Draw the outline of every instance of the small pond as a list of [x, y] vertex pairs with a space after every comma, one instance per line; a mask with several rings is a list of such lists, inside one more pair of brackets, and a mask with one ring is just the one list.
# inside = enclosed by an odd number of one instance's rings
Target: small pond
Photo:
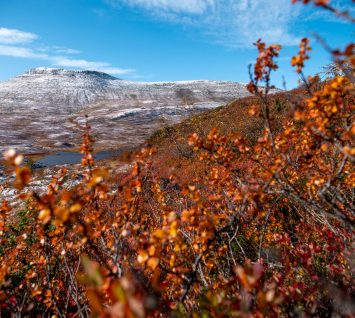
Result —
[[[83, 156], [83, 154], [76, 152], [66, 152], [60, 151], [53, 154], [47, 155], [44, 156], [34, 162], [34, 168], [53, 167], [51, 166], [70, 164], [76, 164], [80, 163]], [[94, 159], [99, 160], [108, 158], [116, 156], [120, 154], [120, 151], [101, 151], [103, 152], [98, 152], [94, 154]]]

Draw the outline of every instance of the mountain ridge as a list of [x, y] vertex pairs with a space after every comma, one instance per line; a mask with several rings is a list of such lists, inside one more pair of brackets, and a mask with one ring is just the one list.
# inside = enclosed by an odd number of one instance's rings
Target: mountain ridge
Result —
[[121, 80], [107, 73], [99, 71], [91, 70], [70, 69], [60, 68], [35, 67], [37, 68], [32, 68], [28, 70], [28, 71], [18, 76], [35, 75], [47, 74], [60, 75], [67, 75], [65, 74], [72, 75], [81, 74], [90, 75], [94, 75], [100, 77], [102, 77], [113, 80]]
[[0, 82], [0, 114], [3, 119], [0, 123], [0, 151], [12, 147], [21, 152], [41, 152], [61, 149], [61, 145], [69, 144], [76, 148], [80, 142], [80, 134], [77, 129], [77, 123], [82, 124], [87, 114], [97, 137], [97, 145], [100, 150], [115, 149], [122, 147], [134, 146], [143, 141], [155, 130], [178, 122], [192, 114], [223, 105], [235, 99], [250, 95], [245, 84], [234, 82], [223, 81], [197, 80], [170, 82], [136, 82], [119, 79], [105, 73], [87, 70], [74, 70], [51, 68], [35, 68], [4, 82]]

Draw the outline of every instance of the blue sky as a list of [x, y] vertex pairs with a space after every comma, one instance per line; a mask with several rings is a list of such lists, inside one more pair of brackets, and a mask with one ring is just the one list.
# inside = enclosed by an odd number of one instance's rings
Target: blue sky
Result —
[[[248, 64], [255, 59], [256, 52], [251, 43], [261, 37], [269, 43], [277, 42], [284, 46], [279, 60], [280, 70], [273, 78], [274, 84], [280, 86], [285, 75], [288, 87], [294, 87], [297, 83], [297, 76], [289, 65], [289, 58], [297, 53], [297, 44], [300, 38], [317, 33], [335, 48], [341, 48], [348, 42], [354, 42], [354, 27], [311, 5], [305, 6], [298, 4], [292, 5], [290, 0], [0, 0], [0, 81], [22, 73], [31, 68], [41, 66], [100, 70], [124, 79], [144, 81], [168, 81], [198, 79], [227, 80], [248, 82]], [[308, 62], [307, 73], [319, 72], [322, 66], [329, 62], [329, 54], [313, 39], [313, 60]], [[354, 6], [352, 0], [332, 0], [335, 7], [350, 10], [354, 15]]]

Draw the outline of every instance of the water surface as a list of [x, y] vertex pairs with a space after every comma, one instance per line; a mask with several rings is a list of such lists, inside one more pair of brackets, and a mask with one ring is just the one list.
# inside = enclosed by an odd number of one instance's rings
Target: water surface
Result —
[[[40, 167], [50, 167], [58, 165], [73, 164], [77, 164], [81, 162], [83, 155], [82, 153], [74, 152], [68, 152], [60, 151], [53, 154], [47, 155], [35, 161], [35, 165], [37, 165]], [[98, 152], [93, 155], [95, 160], [99, 160], [108, 158], [119, 155], [121, 151], [106, 151]]]

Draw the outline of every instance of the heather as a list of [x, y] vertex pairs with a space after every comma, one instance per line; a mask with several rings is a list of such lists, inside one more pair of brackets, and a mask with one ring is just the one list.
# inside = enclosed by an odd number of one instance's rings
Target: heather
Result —
[[[256, 41], [257, 59], [250, 71], [249, 91], [256, 97], [238, 100], [225, 107], [192, 118], [179, 125], [156, 132], [141, 150], [136, 151], [130, 172], [116, 175], [94, 162], [92, 154], [94, 145], [89, 121], [83, 128], [82, 159], [83, 178], [79, 184], [69, 189], [62, 187], [64, 180], [71, 177], [64, 168], [54, 179], [45, 194], [23, 191], [31, 181], [31, 171], [22, 162], [22, 156], [11, 150], [5, 153], [7, 164], [16, 174], [14, 185], [27, 208], [13, 212], [6, 201], [2, 202], [0, 226], [0, 313], [5, 317], [89, 317], [351, 317], [355, 312], [353, 302], [354, 192], [354, 64], [354, 43], [332, 53], [337, 73], [322, 79], [318, 76], [304, 76], [304, 69], [310, 59], [311, 45], [307, 38], [301, 40], [299, 51], [290, 61], [302, 80], [302, 86], [294, 91], [270, 94], [272, 74], [278, 69], [276, 60], [281, 49], [279, 45], [267, 45], [261, 40]], [[344, 19], [353, 19], [345, 13], [336, 11], [328, 1], [313, 1], [321, 9], [333, 11]]]

